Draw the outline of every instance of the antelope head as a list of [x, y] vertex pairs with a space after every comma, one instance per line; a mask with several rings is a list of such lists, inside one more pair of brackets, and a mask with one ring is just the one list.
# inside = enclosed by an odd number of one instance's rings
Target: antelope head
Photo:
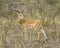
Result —
[[18, 13], [17, 11], [18, 18], [19, 20], [24, 18], [22, 13], [20, 12]]

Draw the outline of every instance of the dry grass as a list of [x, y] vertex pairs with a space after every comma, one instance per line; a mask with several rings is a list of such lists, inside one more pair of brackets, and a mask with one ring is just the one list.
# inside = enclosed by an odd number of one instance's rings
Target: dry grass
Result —
[[[26, 41], [24, 38], [24, 34], [23, 27], [21, 28], [18, 23], [17, 21], [17, 17], [16, 19], [11, 19], [10, 17], [6, 18], [7, 17], [1, 17], [0, 20], [0, 48], [60, 48], [60, 24], [56, 23], [54, 26], [54, 24], [50, 24], [44, 23], [44, 29], [47, 34], [48, 38], [48, 40], [45, 44], [44, 40], [45, 42], [43, 34], [41, 32], [40, 39], [39, 41], [36, 41], [36, 33], [31, 29], [28, 30], [27, 33], [29, 39]], [[49, 22], [48, 21], [48, 23], [49, 23]]]

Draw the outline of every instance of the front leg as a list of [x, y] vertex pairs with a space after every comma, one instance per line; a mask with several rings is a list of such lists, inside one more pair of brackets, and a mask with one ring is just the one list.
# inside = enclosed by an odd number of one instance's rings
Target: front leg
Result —
[[26, 27], [24, 28], [25, 40], [28, 40], [27, 31]]

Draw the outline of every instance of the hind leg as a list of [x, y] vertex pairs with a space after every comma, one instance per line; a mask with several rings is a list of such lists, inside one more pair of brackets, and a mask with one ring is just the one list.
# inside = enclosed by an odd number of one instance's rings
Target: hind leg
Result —
[[39, 29], [38, 31], [38, 26], [35, 26], [35, 30], [37, 34], [37, 40], [39, 40], [40, 34]]
[[40, 32], [38, 32], [37, 35], [37, 40], [39, 40], [40, 34]]
[[47, 36], [41, 24], [40, 27], [40, 31], [44, 34], [45, 38], [45, 40], [47, 40]]

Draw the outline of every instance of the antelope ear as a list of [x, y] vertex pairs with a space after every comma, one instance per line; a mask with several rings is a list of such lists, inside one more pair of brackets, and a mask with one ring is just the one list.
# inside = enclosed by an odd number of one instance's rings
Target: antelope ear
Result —
[[17, 10], [17, 14], [20, 14], [19, 10], [18, 12]]

